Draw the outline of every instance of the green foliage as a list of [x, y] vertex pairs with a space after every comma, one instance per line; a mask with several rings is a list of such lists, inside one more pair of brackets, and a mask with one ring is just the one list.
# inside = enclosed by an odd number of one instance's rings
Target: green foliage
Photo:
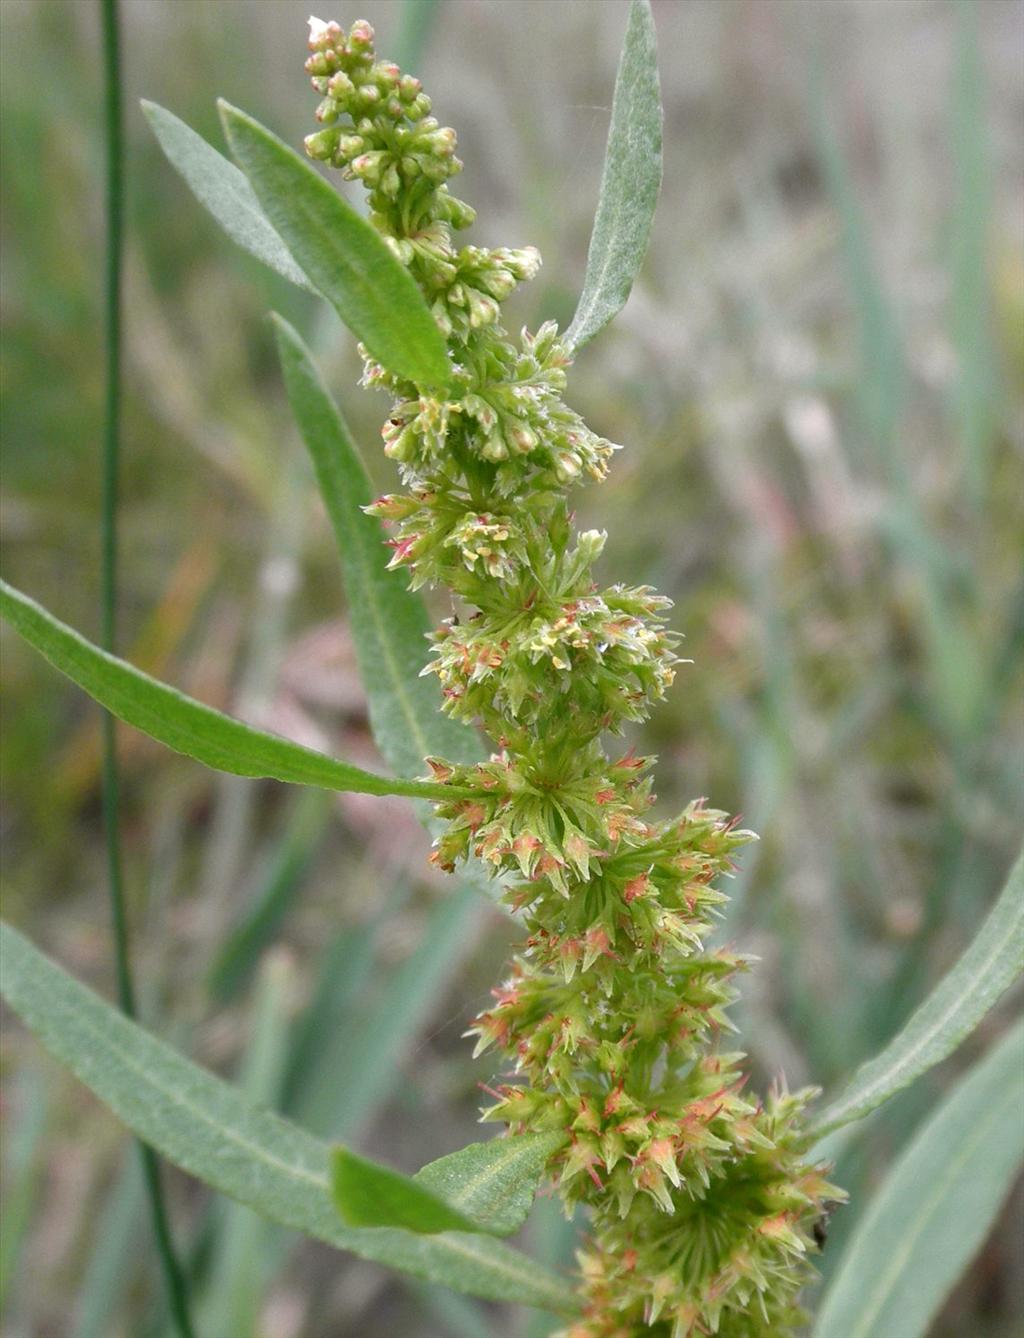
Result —
[[448, 384], [451, 374], [444, 343], [416, 286], [371, 225], [357, 215], [310, 166], [261, 125], [242, 111], [221, 102], [221, 116], [232, 153], [244, 171], [265, 214], [303, 270], [371, 353], [413, 380], [440, 387]]
[[632, 0], [615, 86], [609, 135], [596, 215], [588, 254], [584, 285], [575, 314], [564, 338], [570, 348], [582, 347], [616, 316], [627, 300], [645, 256], [661, 181], [662, 165], [662, 111], [658, 75], [654, 22], [649, 0]]
[[170, 747], [216, 769], [247, 777], [262, 777], [338, 790], [383, 795], [390, 793], [428, 799], [447, 792], [438, 785], [381, 777], [278, 737], [257, 730], [196, 701], [145, 674], [120, 659], [98, 649], [24, 595], [0, 581], [0, 615], [57, 668], [119, 719], [140, 729]]
[[924, 1338], [934, 1315], [981, 1244], [1024, 1159], [1024, 1024], [1018, 1024], [958, 1083], [902, 1153], [862, 1217], [844, 1255], [841, 1266], [825, 1298], [814, 1329], [814, 1338], [875, 1338], [890, 1334], [905, 1338]]
[[171, 112], [153, 102], [142, 100], [142, 108], [164, 153], [186, 182], [197, 199], [237, 244], [294, 284], [311, 292], [318, 291], [299, 267], [262, 210], [244, 173]]
[[485, 1232], [500, 1236], [510, 1235], [524, 1224], [548, 1160], [563, 1139], [557, 1133], [494, 1139], [465, 1147], [422, 1168], [414, 1177], [407, 1177], [361, 1158], [345, 1147], [334, 1149], [331, 1181], [336, 1202], [345, 1220], [352, 1226], [398, 1227], [430, 1234], [452, 1229]]
[[330, 1188], [330, 1148], [297, 1127], [253, 1104], [238, 1090], [197, 1067], [121, 1015], [67, 975], [9, 926], [0, 925], [0, 963], [4, 998], [41, 1041], [131, 1129], [171, 1161], [269, 1219], [388, 1266], [485, 1298], [514, 1300], [556, 1310], [566, 1306], [565, 1285], [537, 1263], [483, 1236], [458, 1234], [423, 1236], [399, 1230], [359, 1230], [343, 1226], [333, 1205]]
[[411, 1178], [360, 1157], [344, 1146], [332, 1150], [331, 1171], [334, 1200], [343, 1219], [352, 1227], [399, 1228], [422, 1234], [436, 1234], [451, 1230], [473, 1232], [481, 1229], [477, 1224], [442, 1198]]
[[1001, 895], [970, 947], [886, 1049], [859, 1069], [847, 1090], [812, 1122], [811, 1133], [819, 1138], [853, 1121], [861, 1119], [948, 1056], [967, 1037], [1024, 970], [1024, 854], [1019, 855]]
[[289, 404], [314, 465], [318, 486], [329, 516], [339, 552], [359, 665], [366, 691], [375, 741], [388, 765], [400, 776], [421, 771], [424, 757], [437, 754], [471, 762], [481, 755], [473, 732], [442, 715], [435, 681], [421, 676], [431, 624], [421, 597], [388, 572], [379, 526], [364, 510], [373, 501], [369, 481], [348, 429], [298, 333], [280, 317], [275, 317], [275, 331]]
[[423, 1167], [415, 1177], [497, 1235], [508, 1235], [518, 1230], [526, 1220], [547, 1162], [562, 1140], [561, 1135], [554, 1133], [500, 1138], [468, 1145]]

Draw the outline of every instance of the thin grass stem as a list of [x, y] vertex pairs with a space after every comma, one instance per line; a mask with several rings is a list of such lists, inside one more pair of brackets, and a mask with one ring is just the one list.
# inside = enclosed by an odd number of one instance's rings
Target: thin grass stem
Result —
[[[124, 172], [119, 15], [117, 0], [101, 0], [105, 98], [106, 177], [105, 368], [105, 401], [102, 461], [101, 559], [102, 645], [107, 651], [117, 652], [118, 501], [121, 400], [121, 304], [124, 216]], [[118, 997], [122, 1011], [131, 1018], [137, 1017], [136, 995], [131, 970], [120, 833], [119, 782], [114, 716], [103, 712], [102, 801]], [[174, 1250], [157, 1157], [150, 1147], [140, 1143], [141, 1160], [157, 1247], [175, 1328], [181, 1338], [194, 1338], [184, 1274]]]

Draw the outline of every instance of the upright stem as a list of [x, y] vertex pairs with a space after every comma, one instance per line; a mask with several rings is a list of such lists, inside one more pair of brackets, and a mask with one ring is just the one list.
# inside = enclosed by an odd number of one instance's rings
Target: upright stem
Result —
[[[121, 381], [121, 286], [123, 239], [123, 143], [118, 0], [101, 0], [105, 93], [105, 130], [107, 154], [106, 195], [107, 222], [105, 295], [106, 378], [102, 470], [101, 569], [102, 645], [112, 653], [116, 652], [117, 631], [116, 610], [118, 538], [117, 530]], [[134, 1019], [138, 1013], [130, 963], [119, 823], [119, 781], [114, 717], [103, 712], [102, 798], [118, 996], [123, 1013]], [[139, 1145], [157, 1247], [175, 1326], [180, 1338], [194, 1338], [184, 1274], [174, 1250], [156, 1155], [149, 1146]]]

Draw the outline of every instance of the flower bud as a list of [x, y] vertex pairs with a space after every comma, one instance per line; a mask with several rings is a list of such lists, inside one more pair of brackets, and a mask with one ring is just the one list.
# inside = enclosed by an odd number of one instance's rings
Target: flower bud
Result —
[[438, 203], [441, 209], [442, 215], [458, 231], [471, 225], [476, 217], [476, 211], [466, 203], [448, 194], [446, 188], [442, 187], [438, 192]]
[[479, 453], [483, 458], [494, 463], [502, 462], [508, 458], [508, 448], [500, 432], [496, 432], [487, 438]]
[[494, 299], [485, 295], [475, 288], [467, 287], [465, 291], [469, 310], [470, 325], [475, 329], [492, 323], [497, 317], [499, 313], [499, 305]]
[[338, 144], [340, 133], [337, 128], [330, 128], [305, 136], [304, 145], [308, 156], [318, 161], [327, 161], [331, 159]]
[[399, 87], [401, 73], [399, 68], [394, 62], [379, 62], [373, 67], [372, 75], [381, 91]]
[[314, 77], [322, 77], [330, 74], [333, 67], [325, 52], [317, 51], [306, 60], [304, 68]]
[[537, 445], [537, 434], [524, 422], [516, 422], [511, 426], [506, 426], [505, 434], [520, 454], [529, 454]]
[[360, 135], [344, 135], [339, 138], [337, 146], [337, 152], [340, 157], [349, 160], [363, 153], [366, 147], [366, 140]]
[[385, 151], [373, 151], [359, 155], [350, 161], [350, 168], [353, 175], [372, 185], [376, 185], [379, 181], [388, 156]]
[[332, 75], [328, 83], [328, 92], [331, 97], [344, 104], [354, 91], [354, 86], [347, 74], [340, 70]]
[[368, 51], [372, 47], [374, 39], [374, 30], [366, 20], [357, 20], [352, 26], [349, 33], [348, 44], [353, 53], [360, 53]]
[[559, 452], [555, 458], [555, 473], [560, 482], [569, 483], [575, 480], [580, 472], [579, 464], [569, 452]]
[[341, 45], [343, 36], [340, 26], [333, 20], [325, 22], [311, 15], [308, 20], [309, 34], [308, 43], [311, 50], [318, 51]]

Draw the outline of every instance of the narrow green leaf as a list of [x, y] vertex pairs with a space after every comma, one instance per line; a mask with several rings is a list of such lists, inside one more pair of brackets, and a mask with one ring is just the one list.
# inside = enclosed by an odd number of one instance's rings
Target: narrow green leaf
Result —
[[859, 1069], [847, 1090], [821, 1113], [810, 1130], [819, 1139], [844, 1125], [862, 1118], [949, 1055], [976, 1026], [1024, 969], [1024, 851], [1015, 864], [999, 898], [970, 947], [884, 1051]]
[[361, 218], [315, 170], [256, 120], [222, 100], [218, 104], [233, 156], [244, 171], [266, 216], [317, 289], [334, 305], [341, 318], [380, 363], [393, 372], [422, 385], [446, 386], [452, 374], [445, 343], [418, 287], [370, 223]]
[[417, 798], [437, 798], [457, 793], [451, 786], [382, 777], [252, 727], [205, 705], [152, 678], [122, 660], [98, 649], [27, 596], [0, 580], [0, 615], [51, 663], [117, 717], [177, 751], [218, 770], [253, 778], [261, 777], [335, 790], [385, 795], [396, 794]]
[[662, 118], [654, 23], [649, 0], [632, 0], [614, 91], [609, 134], [597, 210], [588, 253], [583, 292], [565, 339], [577, 349], [594, 337], [623, 308], [644, 259], [661, 182], [662, 166]]
[[486, 1236], [460, 1233], [426, 1236], [395, 1229], [360, 1230], [344, 1226], [335, 1209], [330, 1192], [330, 1148], [292, 1124], [250, 1103], [241, 1092], [195, 1065], [121, 1015], [44, 956], [17, 931], [0, 924], [0, 978], [5, 999], [46, 1046], [130, 1128], [176, 1165], [273, 1220], [360, 1256], [473, 1295], [560, 1310], [572, 1306], [571, 1293], [565, 1281], [536, 1262]]
[[406, 574], [387, 570], [387, 551], [380, 522], [361, 510], [373, 500], [369, 478], [346, 425], [299, 334], [278, 315], [274, 316], [277, 344], [290, 405], [310, 456], [339, 550], [359, 668], [367, 693], [371, 726], [383, 758], [398, 775], [420, 772], [428, 754], [462, 762], [477, 761], [484, 755], [474, 731], [442, 714], [436, 678], [419, 676], [427, 657], [427, 636], [431, 625], [422, 597], [408, 589]]
[[484, 1229], [496, 1235], [508, 1235], [519, 1229], [527, 1218], [548, 1159], [566, 1139], [560, 1133], [507, 1136], [471, 1144], [423, 1167], [413, 1179], [429, 1188]]
[[389, 1168], [360, 1157], [347, 1148], [340, 1146], [332, 1150], [332, 1191], [338, 1211], [349, 1226], [372, 1228], [392, 1227], [425, 1234], [433, 1234], [449, 1231], [477, 1231], [479, 1226], [423, 1185]]
[[183, 178], [195, 197], [238, 245], [294, 284], [311, 292], [318, 292], [297, 264], [263, 212], [244, 173], [174, 114], [157, 104], [143, 99], [141, 107], [165, 155]]
[[508, 1236], [520, 1228], [527, 1217], [548, 1158], [565, 1140], [561, 1134], [556, 1133], [503, 1137], [471, 1145], [426, 1165], [412, 1178], [361, 1158], [343, 1146], [334, 1150], [333, 1181], [335, 1200], [343, 1217], [350, 1225], [368, 1227], [399, 1227], [428, 1234], [457, 1229]]
[[881, 1335], [923, 1338], [934, 1315], [982, 1243], [1024, 1157], [1024, 1123], [1020, 1115], [1024, 1092], [1024, 1024], [1018, 1024], [954, 1089], [902, 1153], [855, 1229], [838, 1273], [825, 1298], [814, 1331], [814, 1338], [876, 1338]]

